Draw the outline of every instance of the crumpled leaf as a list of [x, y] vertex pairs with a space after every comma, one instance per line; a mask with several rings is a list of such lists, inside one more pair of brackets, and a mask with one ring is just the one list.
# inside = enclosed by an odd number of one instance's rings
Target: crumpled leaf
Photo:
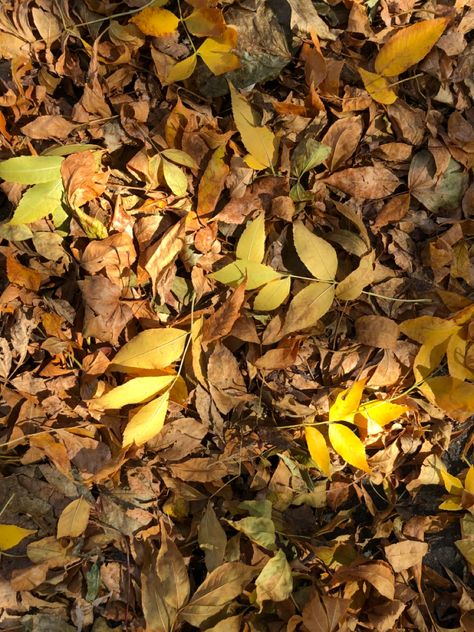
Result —
[[275, 554], [266, 564], [257, 578], [255, 583], [256, 587], [257, 601], [260, 605], [266, 600], [274, 602], [284, 601], [291, 595], [293, 588], [293, 581], [291, 568], [287, 560], [284, 552], [280, 549]]

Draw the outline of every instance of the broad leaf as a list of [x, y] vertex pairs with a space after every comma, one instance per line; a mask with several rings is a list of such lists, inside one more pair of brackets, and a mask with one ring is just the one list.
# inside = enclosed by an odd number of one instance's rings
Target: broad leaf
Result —
[[368, 473], [371, 471], [366, 459], [365, 449], [361, 441], [354, 432], [342, 424], [336, 423], [330, 423], [328, 431], [329, 439], [334, 449], [347, 463]]
[[60, 180], [61, 175], [60, 168], [64, 158], [57, 156], [22, 156], [9, 159], [0, 163], [0, 177], [9, 182], [14, 182], [22, 184], [37, 184]]
[[200, 37], [218, 37], [222, 35], [226, 29], [226, 26], [223, 15], [221, 10], [216, 8], [203, 6], [203, 7], [195, 9], [185, 20], [186, 27], [193, 36]]
[[89, 521], [91, 506], [83, 497], [74, 500], [65, 507], [59, 518], [57, 526], [57, 538], [70, 537], [78, 537], [82, 535], [86, 529]]
[[253, 305], [253, 309], [257, 311], [271, 311], [279, 307], [286, 299], [290, 293], [291, 285], [291, 279], [289, 276], [271, 282], [267, 284], [260, 290], [255, 298]]
[[393, 103], [397, 100], [397, 95], [388, 82], [386, 78], [376, 73], [371, 72], [359, 67], [357, 69], [362, 79], [365, 88], [369, 94], [376, 102], [388, 105]]
[[236, 69], [240, 67], [240, 62], [239, 58], [233, 51], [237, 43], [237, 33], [235, 29], [227, 27], [223, 34], [217, 38], [211, 37], [207, 38], [198, 49], [197, 53], [215, 76], [217, 76]]
[[364, 416], [367, 419], [374, 422], [382, 427], [393, 421], [397, 420], [406, 412], [410, 410], [409, 406], [393, 403], [389, 401], [381, 401], [377, 400], [375, 401], [367, 402], [361, 406], [358, 412]]
[[248, 223], [241, 236], [237, 244], [236, 251], [236, 255], [238, 259], [246, 260], [254, 262], [261, 263], [264, 257], [265, 247], [265, 220], [264, 213], [261, 213], [256, 219]]
[[355, 382], [351, 387], [339, 392], [329, 411], [329, 422], [340, 421], [345, 421], [352, 422], [355, 414], [359, 407], [365, 385], [367, 380], [363, 379]]
[[284, 551], [279, 550], [266, 564], [257, 578], [255, 583], [256, 587], [257, 603], [262, 604], [266, 599], [275, 602], [284, 601], [291, 595], [293, 588], [293, 581], [291, 568], [286, 558]]
[[161, 155], [167, 159], [181, 165], [194, 169], [198, 168], [196, 161], [190, 155], [184, 151], [173, 148], [169, 148], [171, 149], [166, 149], [161, 152]]
[[331, 153], [332, 149], [310, 137], [306, 137], [295, 148], [291, 156], [291, 168], [292, 174], [299, 178], [305, 173], [319, 165], [322, 164]]
[[194, 53], [185, 59], [178, 62], [171, 67], [166, 76], [165, 83], [170, 84], [178, 81], [182, 81], [190, 77], [193, 73], [196, 67], [197, 59], [196, 53]]
[[223, 562], [227, 543], [227, 538], [224, 530], [220, 523], [212, 506], [208, 504], [206, 509], [203, 514], [198, 527], [198, 540], [200, 548], [204, 551], [207, 570], [212, 571], [219, 567]]
[[167, 534], [164, 521], [161, 521], [161, 544], [157, 559], [157, 569], [162, 585], [162, 595], [168, 607], [173, 610], [178, 610], [185, 605], [188, 599], [190, 591], [190, 586], [186, 566], [182, 555], [178, 548], [171, 538]]
[[276, 548], [275, 537], [275, 526], [272, 520], [268, 518], [250, 516], [237, 521], [228, 520], [228, 522], [237, 530], [245, 534], [250, 539], [257, 544], [268, 550], [273, 550]]
[[209, 277], [228, 285], [235, 286], [240, 285], [243, 281], [247, 281], [246, 286], [247, 290], [255, 289], [270, 282], [281, 278], [282, 275], [269, 266], [260, 263], [238, 259], [220, 270], [209, 275]]
[[141, 446], [154, 437], [162, 430], [166, 416], [170, 397], [170, 392], [165, 392], [164, 394], [141, 407], [130, 414], [129, 420], [123, 434], [123, 439], [122, 443], [123, 447], [127, 447], [133, 444]]
[[16, 546], [24, 539], [30, 535], [36, 533], [36, 530], [31, 530], [9, 524], [0, 524], [0, 552], [8, 550]]
[[175, 32], [179, 23], [179, 18], [168, 10], [155, 6], [145, 8], [130, 19], [130, 21], [138, 27], [143, 34], [156, 37]]
[[184, 350], [187, 333], [181, 330], [172, 328], [166, 329], [150, 329], [140, 333], [121, 348], [114, 358], [109, 368], [112, 371], [116, 371], [132, 373], [136, 370], [164, 369], [180, 358]]
[[176, 375], [164, 375], [160, 376], [153, 376], [137, 377], [130, 380], [125, 383], [114, 388], [100, 397], [90, 401], [90, 407], [106, 410], [109, 409], [119, 409], [127, 405], [141, 403], [154, 396], [171, 385], [176, 378]]
[[314, 277], [322, 281], [330, 281], [335, 279], [338, 263], [337, 255], [335, 250], [330, 244], [307, 229], [305, 225], [301, 222], [295, 222], [293, 229], [293, 238], [296, 251], [301, 261]]
[[305, 429], [305, 436], [309, 452], [312, 459], [323, 474], [329, 478], [331, 474], [330, 463], [330, 457], [328, 448], [324, 437], [320, 431], [316, 428], [308, 425]]
[[170, 161], [163, 158], [161, 162], [162, 162], [163, 175], [167, 185], [175, 195], [181, 197], [186, 195], [188, 183], [187, 177], [182, 169]]
[[10, 222], [10, 225], [15, 226], [33, 222], [43, 218], [54, 212], [61, 207], [61, 202], [64, 191], [62, 180], [60, 179], [35, 185], [26, 191], [23, 195], [18, 205]]
[[373, 251], [372, 251], [360, 259], [359, 266], [337, 285], [335, 293], [336, 297], [341, 300], [354, 300], [359, 297], [363, 290], [373, 282], [374, 274], [374, 265], [375, 255]]
[[334, 285], [321, 282], [314, 282], [302, 289], [293, 299], [290, 304], [287, 312], [282, 334], [284, 335], [313, 326], [328, 312], [332, 305], [334, 297]]

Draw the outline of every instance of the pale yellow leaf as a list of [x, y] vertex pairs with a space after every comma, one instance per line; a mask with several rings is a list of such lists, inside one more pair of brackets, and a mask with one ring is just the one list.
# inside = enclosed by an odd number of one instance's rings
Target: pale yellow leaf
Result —
[[455, 333], [460, 330], [460, 327], [450, 320], [440, 318], [431, 316], [420, 316], [420, 317], [404, 321], [400, 325], [400, 331], [410, 338], [420, 343], [432, 343], [437, 345], [446, 340]]
[[293, 224], [293, 236], [295, 248], [299, 258], [308, 270], [318, 279], [324, 281], [334, 281], [338, 265], [338, 261], [336, 252], [332, 245], [316, 235], [307, 228], [302, 222], [298, 221]]
[[185, 195], [187, 191], [188, 182], [187, 177], [182, 168], [171, 162], [163, 158], [161, 160], [164, 179], [171, 190], [175, 195], [181, 197]]
[[449, 416], [458, 421], [463, 422], [469, 418], [474, 410], [474, 384], [456, 379], [449, 376], [436, 376], [427, 380], [428, 391], [423, 390], [423, 394], [428, 397], [431, 392], [432, 396], [430, 400]]
[[467, 347], [467, 341], [459, 332], [455, 332], [449, 339], [446, 352], [448, 365], [449, 374], [453, 377], [462, 380], [474, 381], [474, 372], [467, 367], [466, 364], [465, 359]]
[[375, 60], [375, 68], [376, 72], [387, 77], [391, 77], [401, 74], [420, 61], [426, 56], [438, 40], [449, 22], [449, 18], [444, 17], [421, 21], [409, 26], [400, 29], [384, 44]]
[[253, 306], [254, 310], [259, 311], [272, 311], [281, 305], [289, 295], [291, 286], [291, 277], [284, 277], [284, 278], [273, 281], [267, 284], [260, 290], [255, 298]]
[[265, 247], [265, 217], [263, 212], [255, 219], [248, 223], [237, 243], [236, 252], [237, 259], [241, 259], [261, 263], [264, 257]]
[[365, 449], [361, 441], [354, 432], [342, 424], [336, 423], [330, 423], [328, 430], [329, 439], [334, 449], [347, 463], [368, 473], [371, 471], [366, 459]]
[[178, 81], [182, 81], [190, 77], [194, 71], [196, 66], [197, 60], [196, 52], [192, 54], [192, 55], [183, 60], [178, 62], [171, 67], [166, 76], [165, 84], [170, 84]]
[[266, 599], [273, 603], [286, 600], [291, 595], [293, 588], [293, 583], [292, 570], [288, 562], [285, 554], [283, 550], [278, 550], [272, 558], [266, 563], [255, 582], [257, 603], [262, 604]]
[[390, 86], [386, 78], [376, 73], [373, 73], [362, 68], [358, 67], [357, 69], [362, 79], [365, 88], [369, 94], [376, 102], [388, 105], [394, 103], [397, 98], [395, 91]]
[[132, 412], [130, 415], [128, 423], [124, 431], [122, 445], [125, 447], [133, 444], [141, 446], [154, 437], [162, 430], [165, 420], [170, 396], [169, 392], [165, 392], [164, 394]]
[[65, 537], [78, 537], [82, 535], [86, 529], [89, 521], [91, 507], [87, 501], [82, 497], [74, 500], [65, 507], [59, 518], [57, 526], [57, 538], [59, 539]]
[[374, 274], [374, 267], [375, 255], [373, 251], [360, 258], [360, 262], [358, 267], [338, 284], [335, 293], [337, 298], [341, 300], [354, 300], [359, 297], [364, 289], [373, 282]]
[[334, 285], [322, 282], [314, 282], [302, 289], [293, 299], [289, 305], [282, 332], [283, 336], [284, 335], [313, 326], [330, 310], [334, 297]]
[[[468, 562], [469, 564], [474, 565], [474, 539], [468, 538], [464, 539], [455, 541], [455, 545]], [[465, 630], [470, 629], [468, 628], [464, 628]]]
[[127, 382], [112, 389], [97, 399], [91, 400], [90, 407], [104, 410], [111, 409], [119, 409], [127, 405], [141, 403], [154, 396], [171, 385], [176, 378], [174, 375], [164, 375], [160, 376], [153, 376], [137, 377], [132, 379]]
[[179, 18], [171, 12], [169, 10], [157, 7], [147, 7], [131, 18], [130, 22], [134, 23], [145, 35], [156, 37], [174, 32], [177, 28], [179, 23]]
[[281, 278], [282, 275], [274, 270], [269, 266], [260, 263], [238, 259], [238, 260], [229, 264], [220, 270], [209, 275], [209, 277], [227, 285], [236, 286], [247, 280], [246, 290], [255, 289], [270, 282]]
[[237, 55], [233, 51], [237, 42], [237, 33], [235, 29], [228, 27], [220, 37], [208, 37], [198, 49], [197, 53], [212, 72], [217, 76], [236, 69], [240, 67], [240, 61]]
[[324, 437], [320, 431], [316, 428], [311, 426], [305, 426], [305, 436], [309, 452], [312, 459], [324, 475], [330, 478], [331, 474], [330, 465], [330, 460], [329, 451]]
[[352, 422], [355, 414], [359, 407], [365, 385], [367, 380], [363, 379], [358, 381], [357, 381], [350, 387], [340, 392], [331, 406], [329, 412], [329, 422], [340, 421], [347, 421]]
[[241, 136], [243, 144], [256, 163], [259, 164], [261, 169], [274, 165], [277, 159], [277, 139], [271, 130], [267, 127], [258, 124], [256, 114], [245, 97], [238, 92], [230, 82], [229, 84], [232, 101], [232, 110], [236, 126]]
[[36, 533], [36, 530], [31, 530], [9, 524], [0, 524], [0, 552], [8, 550], [16, 546], [24, 539], [30, 535]]
[[132, 373], [136, 369], [162, 369], [169, 366], [181, 357], [184, 350], [187, 333], [178, 329], [169, 328], [165, 329], [150, 329], [140, 333], [121, 348], [109, 366], [109, 370]]

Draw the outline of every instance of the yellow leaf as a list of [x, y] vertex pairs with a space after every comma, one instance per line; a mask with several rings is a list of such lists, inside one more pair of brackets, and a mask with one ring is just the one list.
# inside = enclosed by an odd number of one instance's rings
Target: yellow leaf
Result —
[[237, 33], [235, 29], [228, 27], [220, 37], [214, 38], [210, 37], [205, 40], [202, 45], [198, 48], [197, 53], [212, 72], [217, 76], [236, 69], [240, 67], [240, 61], [236, 54], [231, 51], [236, 47], [237, 37]]
[[104, 395], [90, 402], [90, 407], [106, 410], [109, 409], [119, 409], [127, 405], [141, 403], [154, 396], [172, 384], [176, 377], [173, 375], [164, 375], [162, 376], [154, 376], [136, 377], [123, 384], [112, 389]]
[[185, 20], [186, 26], [190, 33], [198, 37], [218, 37], [224, 33], [226, 29], [226, 26], [222, 12], [220, 9], [209, 7], [202, 7], [200, 8], [196, 8]]
[[333, 302], [334, 296], [334, 285], [322, 282], [314, 282], [302, 289], [293, 299], [289, 305], [282, 333], [284, 335], [313, 326], [328, 312]]
[[330, 460], [329, 451], [324, 437], [320, 431], [314, 427], [308, 425], [305, 429], [305, 436], [309, 452], [312, 459], [324, 475], [330, 478]]
[[232, 108], [235, 124], [241, 136], [243, 144], [255, 162], [256, 168], [262, 169], [274, 165], [278, 157], [277, 150], [277, 139], [271, 130], [267, 127], [258, 124], [256, 114], [248, 102], [246, 98], [239, 93], [229, 81], [232, 103]]
[[195, 376], [198, 381], [203, 387], [207, 388], [207, 381], [204, 375], [204, 356], [202, 347], [203, 327], [204, 320], [202, 316], [193, 322], [191, 329], [191, 345], [192, 367]]
[[465, 478], [464, 485], [465, 490], [471, 494], [474, 494], [474, 466], [471, 465], [467, 473]]
[[461, 337], [460, 333], [456, 331], [450, 338], [447, 346], [446, 353], [447, 357], [449, 374], [453, 377], [462, 380], [467, 380], [474, 381], [474, 372], [467, 367], [465, 363], [465, 359], [467, 346], [467, 342], [465, 338]]
[[289, 295], [291, 286], [291, 277], [286, 277], [281, 279], [273, 281], [265, 285], [258, 293], [254, 300], [253, 309], [257, 311], [272, 311], [281, 305]]
[[293, 236], [295, 248], [299, 258], [312, 275], [318, 279], [324, 281], [329, 281], [335, 279], [338, 263], [337, 255], [335, 249], [327, 242], [310, 231], [302, 222], [298, 221], [293, 224]]
[[369, 402], [360, 407], [358, 412], [368, 419], [383, 427], [387, 424], [399, 418], [399, 417], [410, 409], [409, 406], [397, 404], [387, 401], [376, 401]]
[[78, 219], [81, 226], [89, 239], [104, 239], [108, 237], [108, 233], [107, 229], [102, 222], [98, 219], [90, 216], [79, 208], [76, 208], [74, 211]]
[[229, 264], [220, 270], [209, 275], [209, 277], [228, 285], [237, 286], [247, 278], [247, 290], [255, 289], [272, 281], [281, 278], [282, 275], [275, 271], [269, 266], [256, 262], [238, 259], [238, 260]]
[[170, 84], [178, 81], [182, 81], [190, 77], [194, 71], [196, 66], [197, 60], [196, 52], [187, 58], [183, 60], [178, 62], [171, 67], [166, 76], [165, 83]]
[[408, 337], [420, 343], [430, 343], [439, 344], [447, 339], [459, 330], [459, 326], [452, 322], [452, 321], [430, 316], [422, 316], [417, 318], [404, 321], [400, 325], [401, 332]]
[[[447, 414], [457, 421], [464, 422], [471, 416], [474, 409], [474, 383], [465, 382], [448, 376], [440, 376], [429, 379], [427, 384], [432, 395], [431, 401]], [[428, 397], [428, 395], [423, 389], [423, 393]]]
[[188, 392], [185, 380], [180, 376], [182, 375], [177, 375], [173, 384], [169, 392], [170, 396], [170, 400], [179, 404], [183, 406], [188, 397]]
[[371, 251], [360, 259], [359, 266], [338, 284], [336, 290], [336, 297], [342, 300], [354, 300], [359, 297], [365, 287], [372, 283], [374, 276], [374, 265], [375, 255], [373, 251]]
[[439, 505], [439, 509], [445, 510], [448, 511], [459, 511], [463, 509], [462, 505], [458, 502], [452, 499], [448, 499]]
[[57, 538], [59, 539], [65, 537], [78, 537], [82, 535], [86, 529], [89, 521], [91, 507], [87, 501], [82, 497], [74, 500], [65, 507], [59, 518], [57, 526]]
[[147, 7], [134, 16], [130, 21], [136, 25], [145, 35], [156, 37], [176, 31], [179, 23], [179, 18], [168, 10], [162, 8], [152, 7]]
[[131, 414], [123, 435], [123, 448], [134, 444], [141, 446], [154, 437], [162, 430], [166, 416], [170, 395], [168, 391], [158, 398], [141, 407]]
[[379, 103], [388, 105], [394, 103], [398, 97], [389, 84], [386, 78], [376, 73], [373, 73], [362, 68], [358, 67], [357, 69], [362, 79], [365, 88], [373, 100]]
[[261, 213], [256, 219], [248, 223], [237, 244], [236, 251], [237, 258], [240, 259], [261, 263], [264, 257], [265, 243], [265, 228], [264, 213]]
[[149, 370], [166, 368], [180, 358], [184, 350], [187, 335], [185, 331], [171, 328], [165, 329], [150, 329], [140, 333], [120, 349], [110, 366], [109, 370], [129, 373], [133, 373], [135, 369], [145, 369]]
[[463, 486], [459, 478], [452, 475], [448, 472], [444, 470], [439, 470], [444, 483], [447, 492], [453, 495], [458, 496], [462, 496]]
[[468, 562], [470, 565], [474, 564], [474, 539], [470, 538], [455, 541], [455, 545]]
[[328, 431], [329, 439], [335, 451], [349, 464], [366, 472], [370, 473], [371, 471], [366, 459], [365, 449], [361, 441], [353, 431], [341, 424], [335, 423], [330, 423]]
[[429, 20], [425, 20], [401, 29], [386, 42], [377, 56], [375, 62], [375, 68], [376, 72], [386, 77], [390, 77], [401, 74], [420, 61], [427, 55], [440, 37], [448, 24], [450, 18], [437, 18]]
[[16, 526], [17, 525], [4, 524], [0, 524], [0, 551], [5, 551], [15, 547], [25, 538], [37, 532], [35, 530], [31, 530]]
[[330, 408], [329, 413], [329, 422], [340, 421], [345, 421], [352, 422], [355, 414], [358, 410], [367, 379], [363, 379], [355, 382], [352, 386], [340, 392], [337, 396], [335, 401]]

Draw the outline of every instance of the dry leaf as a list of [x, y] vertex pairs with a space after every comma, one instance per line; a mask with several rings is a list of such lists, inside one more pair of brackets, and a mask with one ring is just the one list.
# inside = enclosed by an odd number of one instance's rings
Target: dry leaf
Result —
[[57, 526], [57, 538], [70, 537], [78, 537], [82, 535], [86, 529], [89, 521], [91, 506], [85, 499], [81, 497], [73, 501], [66, 506], [60, 515]]
[[385, 546], [384, 550], [388, 561], [395, 572], [401, 572], [419, 564], [428, 551], [428, 544], [424, 542], [409, 540], [405, 540], [394, 544]]

